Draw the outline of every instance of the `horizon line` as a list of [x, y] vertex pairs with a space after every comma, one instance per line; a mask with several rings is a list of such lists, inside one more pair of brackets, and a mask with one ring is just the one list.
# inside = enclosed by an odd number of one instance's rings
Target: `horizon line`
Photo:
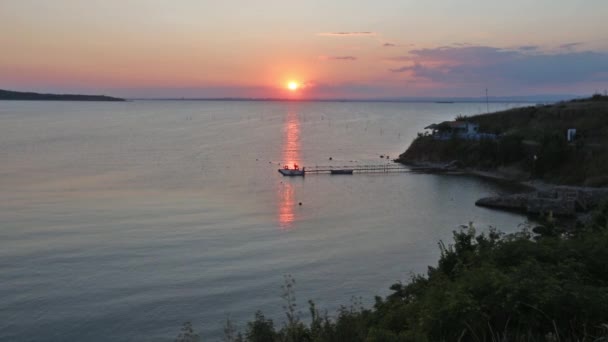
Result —
[[505, 96], [475, 97], [471, 96], [455, 97], [397, 97], [375, 98], [292, 98], [270, 97], [126, 97], [124, 99], [138, 101], [144, 100], [163, 101], [237, 101], [300, 102], [397, 102], [452, 102], [456, 103], [477, 102], [517, 102], [522, 102], [555, 101], [570, 99], [577, 99], [586, 97], [586, 95], [560, 94], [552, 94], [550, 95], [523, 95]]

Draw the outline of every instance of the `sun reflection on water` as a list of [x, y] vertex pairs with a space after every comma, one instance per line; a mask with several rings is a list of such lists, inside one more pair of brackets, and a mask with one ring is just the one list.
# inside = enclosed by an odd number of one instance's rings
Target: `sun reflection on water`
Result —
[[[296, 165], [300, 166], [300, 123], [298, 115], [295, 111], [290, 110], [287, 115], [284, 125], [283, 131], [282, 154], [282, 165], [287, 165], [292, 168]], [[289, 177], [285, 177], [278, 192], [278, 218], [281, 229], [291, 229], [296, 218], [295, 213], [296, 200], [295, 199], [295, 186], [291, 183], [298, 180]]]
[[296, 203], [294, 197], [294, 186], [288, 182], [282, 184], [283, 186], [279, 191], [279, 217], [278, 217], [281, 229], [291, 229], [294, 221], [295, 221], [295, 212], [294, 212]]

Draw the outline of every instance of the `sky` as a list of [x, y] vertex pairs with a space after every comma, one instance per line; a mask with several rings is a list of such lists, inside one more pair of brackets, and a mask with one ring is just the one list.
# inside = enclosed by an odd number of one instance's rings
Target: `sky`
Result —
[[[0, 88], [26, 91], [103, 94], [134, 98], [177, 97], [334, 98], [443, 97], [484, 96], [486, 87], [493, 96], [552, 94], [588, 95], [608, 88], [608, 0], [519, 0], [501, 1], [453, 0], [431, 1], [409, 0], [308, 0], [304, 1], [246, 0], [213, 1], [209, 0], [0, 0]], [[297, 84], [295, 91], [288, 88], [289, 81]]]

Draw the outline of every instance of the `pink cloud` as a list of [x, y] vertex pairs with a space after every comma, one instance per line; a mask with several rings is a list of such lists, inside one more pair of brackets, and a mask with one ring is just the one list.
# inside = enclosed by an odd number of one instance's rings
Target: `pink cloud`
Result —
[[340, 37], [350, 37], [371, 36], [375, 36], [376, 34], [377, 33], [366, 31], [359, 31], [357, 32], [330, 32], [320, 33], [316, 34], [319, 36]]
[[318, 59], [323, 60], [344, 61], [353, 61], [357, 60], [357, 57], [353, 56], [327, 56], [323, 55], [318, 57], [320, 58]]

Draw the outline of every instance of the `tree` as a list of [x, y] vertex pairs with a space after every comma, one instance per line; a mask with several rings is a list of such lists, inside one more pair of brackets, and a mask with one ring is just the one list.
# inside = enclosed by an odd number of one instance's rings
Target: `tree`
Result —
[[200, 339], [199, 335], [194, 332], [191, 322], [185, 322], [182, 326], [181, 330], [177, 337], [176, 336], [175, 342], [198, 342], [201, 340]]

